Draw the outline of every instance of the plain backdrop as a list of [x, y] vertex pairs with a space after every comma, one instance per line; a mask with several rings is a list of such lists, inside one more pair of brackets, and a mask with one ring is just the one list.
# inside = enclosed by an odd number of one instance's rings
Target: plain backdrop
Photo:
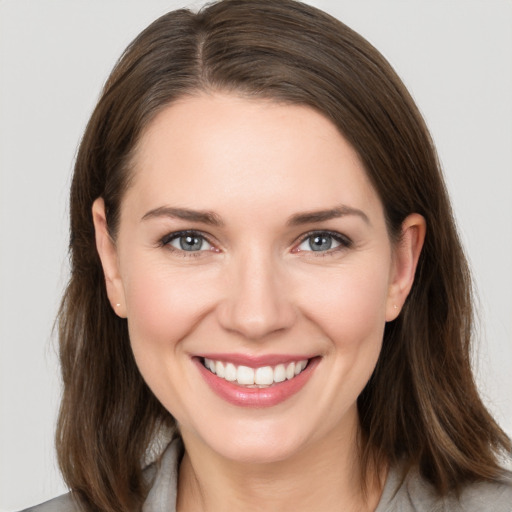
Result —
[[[67, 193], [76, 146], [108, 72], [131, 39], [157, 16], [178, 6], [198, 7], [202, 2], [180, 2], [168, 0], [3, 0], [0, 5], [0, 511], [16, 510], [66, 491], [55, 466], [53, 434], [59, 396], [59, 374], [52, 326], [67, 273]], [[479, 296], [480, 336], [475, 365], [478, 381], [485, 399], [506, 431], [512, 435], [512, 1], [502, 0], [329, 0], [310, 2], [334, 14], [370, 40], [388, 58], [408, 86], [424, 114], [438, 148], [459, 226], [473, 268]]]

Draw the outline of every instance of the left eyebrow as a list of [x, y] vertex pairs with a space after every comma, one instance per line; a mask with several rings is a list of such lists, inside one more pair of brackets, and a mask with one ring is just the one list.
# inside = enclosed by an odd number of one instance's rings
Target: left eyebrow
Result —
[[142, 221], [153, 218], [165, 217], [174, 218], [217, 226], [223, 226], [224, 224], [221, 218], [215, 213], [210, 211], [194, 210], [183, 208], [177, 208], [164, 206], [149, 211], [142, 217]]
[[346, 205], [341, 205], [331, 209], [314, 211], [301, 213], [296, 214], [290, 217], [286, 224], [289, 226], [297, 226], [305, 224], [316, 223], [325, 221], [341, 217], [354, 215], [360, 217], [366, 224], [371, 225], [369, 218], [363, 211]]

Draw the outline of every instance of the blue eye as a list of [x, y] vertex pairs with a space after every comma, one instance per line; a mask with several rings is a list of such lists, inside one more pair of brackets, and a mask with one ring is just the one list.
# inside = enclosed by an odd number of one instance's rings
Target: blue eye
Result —
[[334, 234], [327, 232], [316, 232], [309, 235], [305, 238], [303, 240], [297, 248], [298, 251], [302, 251], [325, 252], [342, 246], [346, 247], [350, 246], [350, 242], [342, 236], [338, 234]]
[[194, 232], [182, 232], [180, 233], [176, 233], [169, 235], [162, 240], [163, 245], [171, 246], [171, 248], [187, 252], [196, 252], [210, 250], [214, 247], [201, 235]]

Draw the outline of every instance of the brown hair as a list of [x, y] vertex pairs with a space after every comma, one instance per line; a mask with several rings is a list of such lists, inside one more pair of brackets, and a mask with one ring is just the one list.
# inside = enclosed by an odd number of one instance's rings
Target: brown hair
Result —
[[413, 288], [399, 317], [386, 325], [382, 351], [376, 369], [358, 400], [361, 426], [361, 456], [364, 469], [405, 460], [409, 466], [416, 466], [441, 494], [473, 480], [498, 478], [500, 451], [512, 449], [508, 438], [492, 419], [478, 396], [471, 369], [472, 300], [470, 275], [456, 229], [433, 144], [423, 120], [407, 90], [384, 58], [364, 39], [337, 20], [316, 9], [291, 0], [225, 0], [208, 6], [196, 14], [185, 10], [172, 11], [154, 22], [131, 43], [113, 70], [88, 125], [77, 156], [71, 191], [71, 278], [62, 303], [59, 320], [60, 348], [64, 389], [57, 433], [58, 460], [68, 485], [87, 510], [125, 511], [139, 508], [147, 491], [140, 464], [155, 429], [162, 424], [172, 426], [174, 420], [149, 390], [138, 371], [131, 351], [126, 320], [117, 317], [108, 303], [101, 264], [96, 250], [91, 212], [92, 201], [101, 196], [105, 200], [109, 230], [115, 239], [120, 202], [129, 183], [131, 159], [142, 132], [160, 110], [184, 95], [217, 90], [313, 107], [331, 120], [359, 154], [383, 204], [390, 235], [396, 241], [404, 218], [415, 211], [425, 217], [428, 229]]

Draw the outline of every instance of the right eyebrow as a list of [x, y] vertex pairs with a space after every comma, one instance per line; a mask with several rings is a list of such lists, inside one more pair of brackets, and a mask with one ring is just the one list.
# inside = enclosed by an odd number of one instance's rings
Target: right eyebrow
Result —
[[166, 206], [162, 206], [151, 210], [144, 214], [141, 219], [142, 221], [154, 218], [167, 217], [202, 223], [220, 227], [224, 225], [224, 223], [217, 213], [205, 210], [195, 210], [184, 208], [178, 208]]
[[291, 226], [296, 226], [306, 224], [322, 222], [336, 218], [353, 215], [360, 217], [366, 224], [371, 225], [369, 218], [363, 211], [346, 205], [340, 205], [340, 206], [325, 210], [314, 211], [295, 214], [288, 220], [287, 224]]

